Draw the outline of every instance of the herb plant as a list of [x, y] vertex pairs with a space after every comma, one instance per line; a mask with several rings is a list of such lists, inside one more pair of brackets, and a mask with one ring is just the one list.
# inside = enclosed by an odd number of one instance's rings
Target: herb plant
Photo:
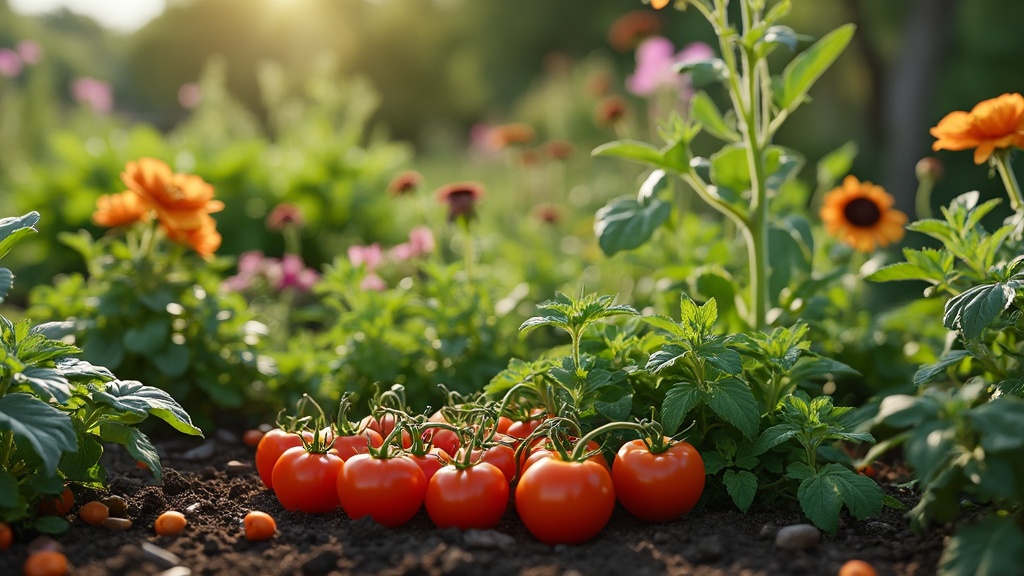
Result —
[[[146, 465], [158, 480], [163, 473], [155, 446], [137, 426], [151, 415], [163, 420], [179, 431], [191, 435], [202, 435], [181, 406], [164, 391], [133, 380], [119, 380], [108, 369], [79, 358], [81, 350], [62, 339], [71, 332], [69, 323], [55, 322], [34, 325], [28, 320], [13, 322], [0, 315], [0, 495], [0, 521], [20, 521], [26, 529], [58, 534], [68, 528], [65, 519], [54, 516], [34, 517], [34, 506], [40, 499], [61, 493], [68, 482], [99, 488], [105, 484], [106, 472], [99, 462], [105, 443], [123, 444], [132, 457]], [[7, 253], [15, 242], [32, 233], [40, 217], [36, 212], [21, 217], [0, 219], [0, 255]], [[11, 272], [4, 267], [0, 275], [9, 281], [0, 288], [0, 297], [5, 297], [10, 287]]]

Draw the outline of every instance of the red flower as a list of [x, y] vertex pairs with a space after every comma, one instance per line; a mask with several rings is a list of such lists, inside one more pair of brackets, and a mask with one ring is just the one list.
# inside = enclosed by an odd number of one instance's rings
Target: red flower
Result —
[[458, 182], [444, 185], [435, 192], [438, 201], [448, 206], [448, 213], [447, 220], [451, 222], [461, 218], [468, 221], [475, 217], [475, 205], [482, 198], [484, 191], [482, 185], [476, 182]]

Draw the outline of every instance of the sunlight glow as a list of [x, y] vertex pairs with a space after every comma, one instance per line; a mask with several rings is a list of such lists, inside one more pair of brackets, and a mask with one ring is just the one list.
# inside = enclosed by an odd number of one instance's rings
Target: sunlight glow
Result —
[[48, 13], [65, 8], [75, 13], [92, 17], [104, 26], [120, 32], [131, 32], [140, 28], [163, 11], [166, 5], [166, 0], [9, 0], [9, 5], [15, 12], [34, 15]]

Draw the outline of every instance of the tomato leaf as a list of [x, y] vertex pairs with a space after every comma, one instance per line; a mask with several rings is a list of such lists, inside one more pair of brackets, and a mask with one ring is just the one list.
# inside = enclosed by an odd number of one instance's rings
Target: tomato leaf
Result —
[[613, 201], [596, 212], [594, 226], [594, 232], [604, 253], [609, 256], [622, 251], [635, 249], [647, 242], [669, 217], [672, 210], [671, 204], [657, 198], [651, 197], [642, 202], [632, 198], [621, 198]]
[[746, 513], [752, 503], [758, 487], [757, 477], [752, 472], [745, 470], [737, 472], [733, 470], [727, 470], [723, 476], [723, 481], [729, 494], [741, 512]]
[[692, 382], [677, 382], [667, 392], [662, 405], [661, 416], [661, 423], [666, 434], [671, 435], [679, 428], [687, 413], [703, 401], [703, 392]]
[[97, 389], [93, 394], [94, 401], [109, 405], [119, 410], [140, 416], [151, 414], [163, 420], [179, 431], [188, 434], [201, 436], [202, 432], [192, 424], [191, 418], [179, 404], [165, 391], [133, 380], [115, 380], [106, 384], [104, 389]]
[[989, 452], [1000, 452], [1020, 450], [1024, 446], [1024, 435], [1020, 434], [1024, 427], [1024, 401], [1012, 396], [1001, 396], [967, 412], [967, 416], [974, 428], [979, 433], [979, 442], [984, 449]]
[[68, 522], [63, 517], [57, 516], [39, 516], [26, 522], [26, 527], [29, 527], [41, 533], [55, 535], [64, 533], [68, 530], [69, 526]]
[[1024, 565], [1020, 561], [1020, 552], [1024, 547], [1024, 534], [1011, 516], [999, 516], [991, 515], [971, 526], [960, 528], [951, 539], [944, 550], [940, 562], [940, 570], [943, 576], [1024, 576]]
[[763, 431], [754, 444], [753, 451], [755, 455], [763, 453], [787, 441], [796, 437], [799, 431], [796, 427], [790, 424], [778, 424]]
[[724, 420], [737, 427], [747, 438], [752, 439], [757, 436], [760, 420], [760, 412], [757, 401], [749, 387], [743, 382], [736, 378], [726, 378], [713, 384], [711, 390], [705, 394], [705, 403]]
[[1007, 283], [999, 282], [975, 286], [950, 299], [946, 304], [943, 323], [946, 328], [959, 331], [966, 340], [975, 340], [1013, 302], [1018, 288], [1024, 283], [1012, 281]]
[[801, 482], [797, 494], [804, 514], [816, 525], [830, 534], [834, 534], [838, 527], [839, 513], [843, 505], [859, 520], [880, 512], [882, 507], [882, 490], [872, 479], [854, 472], [839, 464], [832, 463], [824, 466], [815, 474]]
[[64, 453], [60, 461], [59, 469], [65, 480], [96, 488], [102, 488], [106, 479], [106, 470], [100, 463], [100, 459], [103, 453], [103, 446], [91, 433], [79, 438], [79, 447], [77, 451]]
[[52, 475], [56, 473], [62, 452], [74, 452], [77, 448], [77, 439], [70, 417], [65, 413], [28, 394], [22, 393], [10, 393], [0, 398], [0, 429], [13, 431], [15, 437], [28, 441], [41, 461], [47, 474]]
[[969, 352], [965, 350], [953, 350], [943, 354], [941, 358], [936, 362], [931, 364], [921, 366], [915, 374], [913, 380], [915, 385], [919, 387], [931, 382], [934, 378], [946, 372], [947, 369], [958, 364], [964, 359], [970, 356]]
[[0, 509], [6, 508], [11, 509], [19, 506], [18, 484], [16, 478], [5, 470], [0, 470]]
[[105, 441], [117, 443], [125, 446], [130, 455], [138, 461], [146, 464], [158, 481], [162, 476], [162, 466], [156, 449], [147, 436], [136, 428], [116, 422], [106, 422], [100, 425], [100, 437]]

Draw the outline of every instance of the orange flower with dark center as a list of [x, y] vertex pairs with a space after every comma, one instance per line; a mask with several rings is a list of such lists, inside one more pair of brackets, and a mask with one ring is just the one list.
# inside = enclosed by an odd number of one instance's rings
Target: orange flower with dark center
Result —
[[210, 213], [222, 210], [225, 206], [221, 201], [213, 200], [214, 188], [198, 176], [171, 172], [170, 168], [165, 162], [150, 158], [143, 158], [135, 162], [129, 162], [120, 177], [128, 189], [140, 197], [143, 204], [156, 212], [156, 216], [165, 227], [171, 230], [189, 231], [197, 229], [206, 224], [204, 218]]
[[616, 124], [624, 117], [628, 110], [628, 106], [625, 100], [618, 96], [609, 96], [604, 98], [597, 104], [594, 114], [596, 123], [601, 126], [607, 126]]
[[883, 188], [867, 181], [862, 182], [850, 174], [844, 180], [841, 186], [834, 189], [825, 196], [820, 215], [828, 233], [861, 252], [871, 252], [877, 247], [882, 247], [903, 239], [907, 216], [903, 212], [892, 209], [893, 199]]
[[393, 196], [401, 196], [415, 191], [421, 184], [423, 177], [419, 172], [412, 170], [408, 170], [401, 173], [397, 176], [389, 183], [388, 188], [389, 193]]
[[661, 20], [658, 15], [644, 10], [636, 10], [625, 13], [614, 21], [608, 32], [608, 43], [619, 52], [628, 52], [634, 49], [643, 39], [660, 33], [662, 28]]
[[998, 97], [980, 102], [970, 112], [954, 111], [945, 116], [937, 125], [930, 129], [930, 134], [938, 139], [933, 144], [933, 150], [937, 151], [943, 149], [956, 151], [974, 148], [974, 160], [977, 165], [987, 161], [997, 149], [1004, 149], [1012, 147], [1024, 148], [1024, 96], [1018, 93], [1011, 94], [1007, 93]]
[[459, 182], [445, 185], [437, 190], [436, 195], [439, 202], [447, 205], [448, 209], [447, 221], [451, 222], [461, 218], [467, 221], [475, 217], [475, 206], [484, 193], [482, 185], [475, 182]]
[[126, 191], [118, 194], [102, 195], [97, 200], [97, 208], [92, 217], [93, 221], [100, 226], [111, 227], [122, 226], [149, 219], [149, 210], [142, 202], [138, 195], [130, 191]]
[[204, 258], [209, 259], [220, 246], [222, 242], [222, 237], [216, 229], [216, 222], [212, 217], [206, 215], [201, 218], [199, 227], [189, 230], [177, 229], [165, 226], [164, 229], [170, 239], [176, 242], [187, 245]]
[[501, 149], [513, 145], [529, 144], [535, 139], [535, 130], [530, 126], [523, 123], [512, 123], [494, 127], [490, 134], [490, 138], [495, 149]]

